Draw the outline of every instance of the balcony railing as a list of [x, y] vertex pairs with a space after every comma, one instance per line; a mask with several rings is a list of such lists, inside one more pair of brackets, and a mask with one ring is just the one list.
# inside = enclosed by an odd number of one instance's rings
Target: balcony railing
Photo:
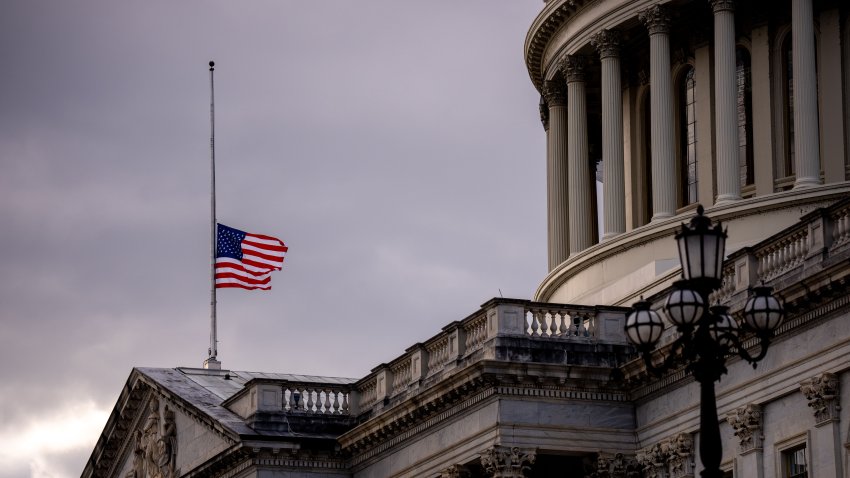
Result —
[[373, 369], [372, 373], [355, 384], [356, 409], [361, 413], [418, 392], [421, 388], [474, 361], [495, 356], [493, 340], [500, 337], [524, 338], [536, 341], [587, 343], [604, 342], [618, 344], [626, 344], [623, 328], [627, 309], [619, 307], [604, 307], [543, 303], [511, 299], [493, 299], [465, 319], [447, 324], [440, 333], [428, 340], [408, 348], [404, 354], [389, 362]]

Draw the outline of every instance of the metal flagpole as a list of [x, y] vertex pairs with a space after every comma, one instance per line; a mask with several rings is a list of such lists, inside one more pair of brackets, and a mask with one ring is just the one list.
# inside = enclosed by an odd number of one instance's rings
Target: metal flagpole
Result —
[[214, 71], [214, 61], [209, 61], [210, 83], [210, 155], [211, 177], [211, 221], [210, 228], [211, 274], [211, 300], [210, 305], [211, 319], [210, 346], [208, 350], [208, 357], [204, 362], [204, 368], [211, 369], [220, 369], [221, 365], [217, 358], [217, 343], [216, 300], [215, 270], [216, 250], [216, 237], [217, 221], [216, 223], [215, 176], [214, 129], [214, 83], [213, 79]]

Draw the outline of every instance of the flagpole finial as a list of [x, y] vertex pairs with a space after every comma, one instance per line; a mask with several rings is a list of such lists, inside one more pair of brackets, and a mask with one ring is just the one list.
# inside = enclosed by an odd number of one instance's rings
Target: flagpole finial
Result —
[[211, 71], [212, 71], [215, 65], [214, 61], [210, 60], [212, 61], [209, 61], [209, 66]]

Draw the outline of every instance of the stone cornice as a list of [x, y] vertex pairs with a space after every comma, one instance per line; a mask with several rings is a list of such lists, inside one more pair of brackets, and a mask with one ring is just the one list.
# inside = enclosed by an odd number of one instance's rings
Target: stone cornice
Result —
[[[796, 305], [799, 314], [789, 314], [775, 333], [774, 343], [791, 337], [809, 324], [822, 319], [837, 310], [850, 307], [850, 271], [844, 271], [847, 276], [833, 279], [821, 286], [831, 290], [825, 294], [820, 291], [821, 287], [808, 288], [805, 296], [815, 301], [818, 297], [827, 302], [814, 302]], [[674, 389], [694, 382], [693, 376], [685, 371], [683, 367], [668, 373], [657, 379], [651, 378], [644, 365], [641, 357], [635, 359], [620, 367], [624, 374], [630, 400], [648, 400]], [[752, 352], [759, 347], [757, 338], [752, 337], [744, 342], [744, 347]], [[742, 360], [733, 356], [729, 360], [729, 364]], [[821, 272], [827, 276], [833, 271], [826, 270]], [[785, 291], [777, 290], [778, 294], [785, 296]], [[664, 349], [660, 349], [659, 354], [664, 354]], [[738, 312], [733, 311], [733, 317]], [[850, 254], [846, 255], [850, 260]]]
[[594, 2], [583, 0], [563, 0], [559, 2], [553, 1], [548, 3], [534, 21], [525, 40], [526, 65], [533, 83], [538, 90], [542, 92], [544, 80], [542, 66], [543, 55], [547, 45], [553, 36], [561, 27], [566, 22], [586, 5]]
[[626, 394], [610, 387], [600, 388], [595, 384], [608, 383], [611, 368], [572, 366], [566, 375], [562, 365], [528, 364], [483, 360], [475, 363], [461, 373], [441, 380], [437, 386], [390, 408], [340, 437], [339, 441], [343, 452], [350, 456], [349, 466], [356, 467], [403, 442], [445, 422], [449, 418], [465, 412], [494, 397], [538, 397], [546, 399], [559, 399], [626, 402]]
[[[645, 225], [622, 234], [610, 240], [599, 243], [574, 255], [550, 271], [538, 287], [533, 300], [544, 302], [550, 301], [553, 293], [574, 275], [595, 264], [623, 252], [666, 237], [672, 237], [681, 224], [692, 212], [680, 214], [668, 219]], [[797, 208], [803, 205], [843, 198], [850, 194], [850, 186], [846, 182], [802, 190], [794, 190], [746, 199], [725, 205], [707, 208], [706, 213], [711, 215], [713, 220], [727, 221], [784, 209]]]

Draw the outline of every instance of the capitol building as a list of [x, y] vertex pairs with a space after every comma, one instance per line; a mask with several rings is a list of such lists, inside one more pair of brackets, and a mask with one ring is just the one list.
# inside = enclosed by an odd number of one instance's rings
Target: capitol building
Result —
[[[654, 354], [662, 356], [680, 336], [663, 307], [682, 271], [674, 235], [704, 207], [706, 215], [727, 229], [722, 281], [710, 297], [739, 323], [754, 288], [768, 285], [781, 298], [785, 316], [757, 367], [734, 355], [726, 361], [727, 372], [715, 386], [723, 476], [739, 478], [837, 478], [850, 476], [850, 79], [850, 3], [837, 0], [547, 0], [529, 29], [523, 48], [530, 81], [540, 94], [541, 137], [546, 142], [548, 242], [548, 271], [531, 299], [495, 298], [413, 344], [398, 344], [406, 352], [359, 378], [302, 376], [295, 371], [261, 373], [209, 368], [134, 368], [81, 475], [86, 478], [210, 477], [307, 478], [471, 477], [646, 478], [694, 478], [705, 468], [701, 459], [700, 385], [687, 367], [677, 365], [657, 376], [627, 338], [625, 326], [633, 304], [644, 299], [666, 322]], [[748, 338], [740, 347], [758, 353], [758, 340]]]

